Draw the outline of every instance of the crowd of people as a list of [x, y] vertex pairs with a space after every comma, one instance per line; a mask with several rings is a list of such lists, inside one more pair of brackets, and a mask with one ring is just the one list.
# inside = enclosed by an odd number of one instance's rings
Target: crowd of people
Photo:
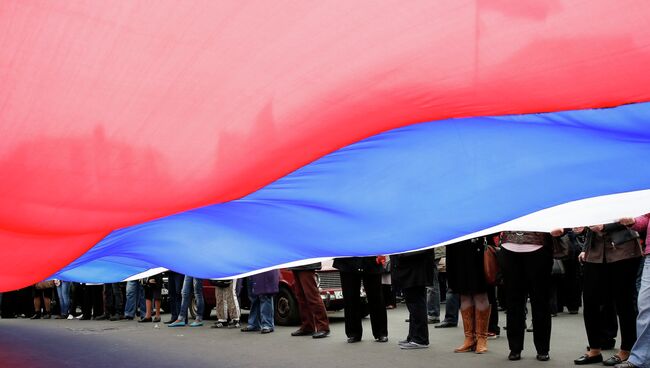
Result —
[[[456, 327], [462, 317], [463, 341], [454, 351], [458, 353], [473, 352], [479, 354], [488, 352], [488, 341], [501, 335], [498, 310], [506, 312], [506, 333], [510, 352], [507, 359], [514, 361], [521, 359], [526, 331], [532, 332], [537, 361], [550, 360], [552, 317], [565, 310], [576, 315], [582, 306], [588, 348], [573, 363], [579, 365], [598, 363], [619, 368], [650, 367], [650, 213], [636, 218], [624, 218], [615, 223], [568, 229], [556, 229], [549, 233], [509, 231], [465, 240], [445, 247], [387, 256], [336, 258], [333, 265], [339, 271], [344, 302], [345, 332], [348, 344], [361, 341], [363, 336], [362, 318], [367, 307], [373, 338], [380, 343], [388, 342], [387, 310], [395, 307], [397, 294], [404, 300], [409, 313], [408, 335], [397, 343], [401, 349], [423, 349], [429, 347], [429, 325], [439, 328]], [[81, 284], [55, 280], [43, 281], [23, 291], [31, 294], [34, 303], [28, 308], [32, 319], [53, 318], [108, 320], [134, 320], [137, 316], [139, 322], [161, 322], [161, 305], [162, 275], [155, 275], [143, 279], [126, 282], [125, 304], [120, 283], [104, 284]], [[274, 331], [274, 297], [279, 291], [279, 270], [270, 270], [239, 280], [214, 280], [217, 318], [211, 328], [238, 328], [243, 332], [270, 333]], [[322, 266], [318, 263], [293, 268], [295, 293], [299, 307], [301, 324], [291, 335], [324, 338], [330, 335], [328, 316], [318, 289], [315, 272]], [[167, 272], [171, 319], [165, 322], [170, 327], [202, 327], [204, 314], [203, 279]], [[247, 324], [241, 327], [238, 297], [244, 284], [251, 307]], [[192, 296], [196, 304], [195, 321], [188, 321], [188, 309]], [[605, 359], [603, 351], [615, 348], [619, 328], [621, 340], [616, 353]], [[13, 308], [13, 314], [20, 314], [20, 308], [8, 306], [5, 299], [3, 313]], [[443, 298], [446, 304], [444, 320], [440, 314]], [[364, 287], [367, 303], [362, 302], [360, 291]], [[529, 302], [531, 319], [527, 321]]]

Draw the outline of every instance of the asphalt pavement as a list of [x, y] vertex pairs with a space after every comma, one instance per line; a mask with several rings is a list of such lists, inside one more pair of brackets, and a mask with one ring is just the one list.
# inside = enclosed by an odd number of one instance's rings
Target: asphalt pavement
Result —
[[[549, 367], [570, 367], [587, 345], [581, 315], [561, 314], [554, 318], [551, 347], [551, 361], [537, 362], [532, 341], [532, 333], [526, 333], [526, 347], [519, 362], [507, 361], [508, 348], [504, 330], [499, 339], [489, 341], [489, 352], [481, 355], [470, 353], [454, 353], [453, 349], [462, 342], [462, 327], [443, 329], [430, 328], [431, 346], [427, 349], [403, 351], [396, 343], [407, 335], [408, 323], [403, 322], [409, 313], [402, 304], [397, 309], [388, 311], [389, 325], [389, 343], [377, 343], [372, 337], [369, 318], [364, 319], [364, 337], [361, 342], [352, 344], [346, 342], [342, 312], [331, 314], [331, 336], [324, 339], [289, 336], [295, 327], [277, 326], [275, 332], [266, 335], [241, 332], [237, 329], [213, 329], [209, 327], [213, 321], [206, 321], [206, 326], [195, 328], [170, 328], [163, 324], [139, 323], [132, 321], [101, 321], [0, 319], [0, 368], [56, 368], [153, 367], [158, 368], [233, 367], [314, 367], [323, 368], [346, 367], [428, 367]], [[505, 315], [500, 313], [500, 326], [505, 325]], [[615, 352], [606, 352], [607, 357]]]

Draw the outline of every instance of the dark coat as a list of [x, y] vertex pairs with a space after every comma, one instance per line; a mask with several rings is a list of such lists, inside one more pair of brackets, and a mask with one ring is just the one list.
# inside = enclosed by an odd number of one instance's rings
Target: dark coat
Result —
[[368, 257], [358, 257], [338, 258], [334, 259], [333, 266], [335, 268], [342, 272], [355, 272], [375, 274], [381, 274], [383, 270], [382, 265], [377, 263], [376, 256], [372, 256]]
[[251, 284], [252, 295], [274, 294], [279, 291], [279, 278], [280, 274], [278, 269], [269, 271], [250, 276], [248, 280]]
[[431, 249], [426, 250], [395, 255], [391, 255], [392, 278], [393, 284], [403, 288], [407, 288], [421, 286], [429, 286], [433, 285], [434, 277], [434, 269], [435, 251]]

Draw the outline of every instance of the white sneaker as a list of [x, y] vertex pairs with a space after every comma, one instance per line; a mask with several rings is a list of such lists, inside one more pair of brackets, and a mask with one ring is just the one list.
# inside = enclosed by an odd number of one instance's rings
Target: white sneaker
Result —
[[68, 314], [67, 320], [73, 320], [75, 318], [71, 313], [69, 316]]
[[80, 319], [83, 317], [83, 314], [81, 314], [78, 316], [73, 318]]

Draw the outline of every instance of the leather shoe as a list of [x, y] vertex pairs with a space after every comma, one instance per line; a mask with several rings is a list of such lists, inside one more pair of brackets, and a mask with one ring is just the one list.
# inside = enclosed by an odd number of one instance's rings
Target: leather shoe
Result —
[[267, 327], [263, 327], [260, 332], [262, 333], [260, 334], [266, 334], [270, 333], [274, 331], [274, 329]]
[[618, 355], [613, 355], [613, 356], [603, 361], [603, 365], [608, 366], [615, 366], [624, 362], [623, 361]]
[[374, 340], [377, 342], [383, 343], [388, 342], [388, 337], [386, 336], [381, 336], [377, 338]]
[[434, 326], [434, 328], [446, 328], [457, 327], [457, 324], [455, 324], [445, 321], [443, 321], [443, 322], [439, 324]]
[[355, 343], [361, 341], [361, 337], [349, 337], [347, 340], [348, 343]]
[[550, 357], [548, 353], [544, 353], [546, 354], [537, 354], [536, 359], [539, 361], [549, 361], [550, 359]]
[[519, 352], [513, 352], [511, 351], [508, 357], [508, 360], [512, 361], [516, 361], [521, 359], [521, 353]]
[[314, 333], [313, 333], [312, 337], [316, 339], [320, 338], [324, 338], [329, 336], [330, 332], [331, 331], [327, 331], [323, 330], [324, 331], [318, 331]]
[[314, 332], [312, 331], [306, 331], [299, 329], [291, 333], [291, 336], [310, 336], [314, 335]]
[[574, 364], [577, 365], [584, 365], [588, 364], [599, 363], [603, 361], [602, 353], [594, 356], [589, 356], [587, 353], [579, 358], [574, 360]]

